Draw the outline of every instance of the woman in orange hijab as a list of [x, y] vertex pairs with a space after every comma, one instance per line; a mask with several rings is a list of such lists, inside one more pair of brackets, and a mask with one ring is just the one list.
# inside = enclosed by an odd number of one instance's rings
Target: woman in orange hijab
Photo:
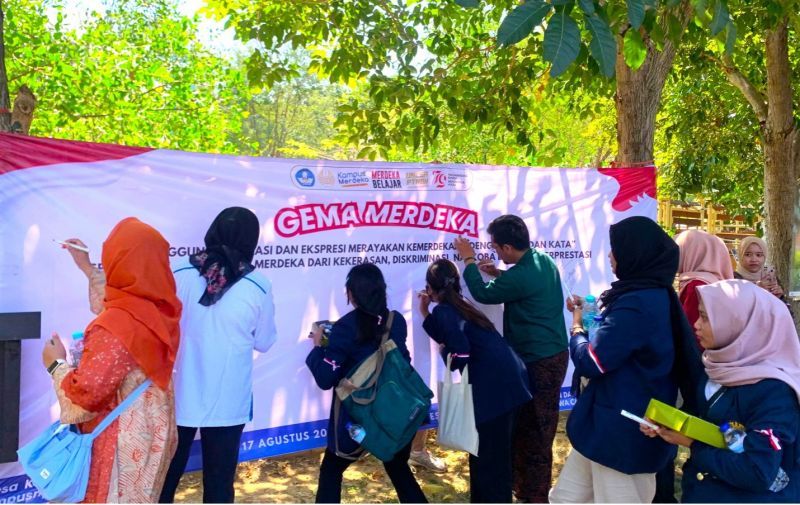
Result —
[[135, 218], [126, 218], [115, 226], [103, 245], [102, 260], [106, 278], [104, 309], [86, 329], [84, 353], [76, 369], [64, 363], [66, 352], [57, 334], [44, 346], [43, 361], [52, 376], [61, 411], [61, 423], [76, 423], [83, 434], [90, 432], [129, 394], [148, 378], [153, 382], [94, 442], [88, 487], [84, 502], [156, 503], [177, 442], [172, 383], [172, 370], [178, 347], [181, 304], [177, 298], [174, 279], [170, 269], [167, 242], [158, 231]]

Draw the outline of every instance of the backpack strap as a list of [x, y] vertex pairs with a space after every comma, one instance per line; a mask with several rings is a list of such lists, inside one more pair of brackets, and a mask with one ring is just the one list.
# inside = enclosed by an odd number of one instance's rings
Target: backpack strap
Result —
[[93, 440], [109, 426], [115, 421], [117, 417], [123, 413], [152, 383], [152, 379], [147, 379], [132, 392], [114, 409], [113, 409], [93, 431], [87, 435]]
[[364, 391], [372, 389], [371, 395], [367, 398], [359, 398], [355, 396], [351, 396], [353, 402], [363, 405], [367, 405], [373, 402], [377, 393], [377, 389], [376, 385], [381, 373], [385, 360], [386, 354], [385, 343], [388, 341], [393, 321], [393, 316], [394, 312], [392, 310], [389, 314], [385, 331], [382, 337], [377, 353], [376, 367], [374, 372], [368, 381], [362, 387], [357, 387], [352, 391]]

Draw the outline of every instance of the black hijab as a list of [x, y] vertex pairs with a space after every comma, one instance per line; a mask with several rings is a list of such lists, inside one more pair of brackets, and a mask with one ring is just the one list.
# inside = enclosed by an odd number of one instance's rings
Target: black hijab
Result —
[[615, 273], [618, 280], [612, 283], [610, 289], [601, 294], [600, 301], [603, 307], [608, 307], [621, 295], [630, 291], [653, 288], [667, 288], [671, 291], [679, 263], [679, 246], [652, 219], [635, 215], [610, 226], [610, 237], [611, 249], [617, 265]]
[[190, 263], [197, 268], [202, 276], [206, 278], [207, 286], [199, 301], [204, 306], [213, 305], [240, 279], [255, 268], [251, 263], [258, 241], [260, 230], [259, 222], [255, 214], [247, 209], [239, 207], [231, 207], [223, 210], [212, 223], [205, 236], [205, 250], [189, 257]]
[[682, 395], [684, 402], [681, 408], [690, 413], [697, 414], [699, 406], [697, 392], [698, 383], [704, 379], [704, 370], [696, 343], [695, 334], [688, 321], [673, 286], [679, 263], [679, 247], [654, 221], [645, 217], [635, 216], [624, 219], [610, 227], [610, 240], [612, 252], [616, 261], [616, 275], [618, 280], [612, 283], [610, 289], [601, 294], [600, 300], [605, 310], [612, 306], [615, 300], [624, 293], [636, 290], [656, 288], [666, 289], [669, 298], [671, 327], [675, 352], [672, 375]]

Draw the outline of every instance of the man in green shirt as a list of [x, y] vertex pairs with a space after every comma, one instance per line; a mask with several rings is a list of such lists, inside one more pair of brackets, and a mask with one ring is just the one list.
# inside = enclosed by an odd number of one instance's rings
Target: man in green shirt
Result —
[[[501, 260], [512, 267], [505, 271], [498, 270], [491, 262], [476, 263], [474, 249], [466, 239], [459, 237], [453, 242], [465, 265], [463, 277], [474, 300], [484, 304], [504, 304], [503, 335], [525, 363], [527, 367], [533, 399], [519, 409], [515, 419], [513, 457], [514, 492], [518, 501], [532, 503], [547, 503], [552, 471], [552, 447], [558, 422], [560, 390], [566, 373], [569, 359], [567, 333], [563, 313], [564, 301], [559, 273], [553, 260], [547, 254], [531, 249], [528, 229], [522, 219], [513, 215], [503, 215], [492, 221], [487, 230], [491, 237], [492, 246]], [[487, 283], [482, 279], [481, 271], [495, 278]]]

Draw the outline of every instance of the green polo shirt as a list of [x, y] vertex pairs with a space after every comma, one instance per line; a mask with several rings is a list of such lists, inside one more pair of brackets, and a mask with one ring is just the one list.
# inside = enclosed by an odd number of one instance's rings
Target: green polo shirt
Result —
[[560, 275], [554, 262], [550, 256], [530, 248], [516, 264], [486, 284], [476, 264], [472, 263], [466, 266], [462, 275], [472, 296], [477, 302], [485, 304], [505, 304], [503, 318], [503, 335], [524, 362], [531, 363], [554, 355], [567, 349], [568, 345], [567, 332], [563, 313], [564, 303]]

